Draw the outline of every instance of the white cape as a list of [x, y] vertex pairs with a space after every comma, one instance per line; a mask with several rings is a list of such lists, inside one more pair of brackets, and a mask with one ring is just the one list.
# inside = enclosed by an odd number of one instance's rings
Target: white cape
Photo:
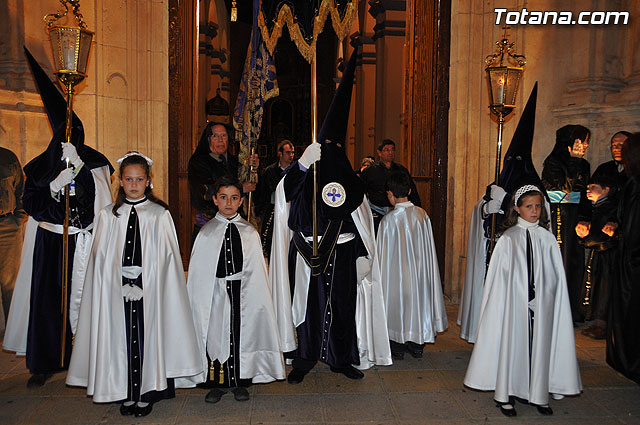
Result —
[[[369, 254], [368, 260], [370, 268], [366, 275], [357, 285], [356, 324], [360, 362], [359, 369], [367, 369], [375, 365], [392, 365], [388, 336], [383, 294], [380, 278], [380, 270], [377, 258], [373, 220], [368, 202], [364, 197], [362, 204], [351, 215], [360, 236]], [[274, 212], [274, 228], [269, 273], [269, 277], [272, 284], [272, 294], [283, 351], [288, 352], [296, 349], [295, 327], [305, 320], [310, 270], [299, 254], [296, 263], [296, 285], [292, 304], [288, 268], [288, 255], [290, 241], [293, 233], [288, 226], [289, 205], [286, 201], [284, 189], [284, 179], [282, 179], [276, 189]]]
[[443, 332], [448, 325], [437, 259], [430, 220], [425, 211], [410, 202], [396, 203], [394, 209], [384, 216], [379, 227], [377, 239], [377, 249], [381, 271], [389, 336], [392, 341], [402, 343], [409, 341], [419, 344], [434, 343], [437, 332]]
[[[285, 378], [284, 363], [276, 321], [275, 311], [272, 303], [266, 268], [259, 236], [255, 228], [238, 215], [230, 221], [236, 225], [242, 241], [243, 259], [242, 270], [238, 278], [241, 282], [240, 297], [240, 379], [252, 379], [252, 383], [264, 383]], [[192, 249], [187, 286], [200, 348], [202, 354], [200, 360], [201, 368], [208, 369], [206, 354], [208, 352], [212, 360], [217, 360], [222, 363], [229, 358], [230, 312], [231, 307], [226, 289], [226, 279], [216, 278], [217, 265], [224, 236], [229, 220], [218, 213], [215, 218], [209, 221], [199, 232]], [[209, 334], [214, 340], [206, 341]]]
[[473, 207], [469, 228], [465, 277], [462, 294], [459, 307], [457, 322], [460, 327], [460, 337], [466, 340], [470, 343], [475, 343], [477, 330], [478, 318], [481, 304], [486, 268], [486, 249], [488, 238], [485, 237], [483, 226], [482, 211], [482, 207], [485, 202], [483, 198]]
[[[87, 270], [85, 287], [83, 293], [77, 332], [66, 382], [70, 385], [87, 387], [87, 393], [96, 402], [109, 402], [126, 399], [128, 380], [128, 362], [124, 305], [122, 293], [122, 258], [131, 206], [126, 203], [119, 208], [119, 217], [113, 216], [111, 204], [100, 211], [94, 231], [94, 241]], [[174, 225], [168, 210], [149, 200], [135, 206], [138, 217], [142, 252], [143, 310], [144, 318], [144, 354], [140, 394], [153, 390], [161, 391], [167, 388], [167, 378], [187, 377], [203, 373], [188, 299], [183, 268]]]
[[[19, 355], [25, 355], [26, 351], [30, 306], [30, 295], [32, 275], [34, 244], [39, 223], [30, 216], [26, 226], [21, 257], [21, 262], [11, 303], [3, 345], [3, 349], [15, 352]], [[73, 332], [75, 332], [77, 323], [87, 263], [92, 242], [92, 234], [88, 232], [78, 234], [76, 249], [74, 256], [71, 279], [72, 288], [69, 303], [69, 318]], [[95, 184], [94, 213], [96, 217], [100, 210], [112, 202], [110, 190], [111, 180], [109, 166], [103, 166], [91, 170]]]
[[582, 388], [575, 348], [574, 333], [564, 269], [560, 251], [554, 235], [540, 226], [529, 227], [533, 252], [535, 289], [534, 322], [531, 361], [529, 361], [528, 286], [526, 248], [526, 222], [507, 229], [497, 242], [489, 265], [483, 295], [476, 341], [464, 381], [465, 385], [480, 390], [495, 390], [494, 399], [500, 402], [507, 402], [510, 394], [540, 405], [548, 404], [548, 393], [571, 395], [580, 393]]

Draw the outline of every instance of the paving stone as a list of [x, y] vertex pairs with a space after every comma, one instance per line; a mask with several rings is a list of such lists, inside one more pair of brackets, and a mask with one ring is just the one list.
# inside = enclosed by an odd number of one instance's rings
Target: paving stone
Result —
[[336, 393], [379, 393], [383, 392], [382, 382], [377, 371], [364, 371], [365, 377], [359, 380], [353, 380], [348, 378], [341, 374], [330, 372], [321, 372], [317, 374], [319, 380], [321, 392], [325, 394]]
[[246, 424], [250, 422], [251, 408], [255, 398], [253, 396], [249, 401], [241, 402], [235, 401], [232, 392], [224, 395], [218, 403], [213, 404], [204, 402], [204, 396], [198, 395], [192, 396], [188, 396], [181, 409], [177, 421], [178, 424], [221, 423], [229, 424], [236, 423]]
[[333, 395], [326, 395], [322, 397], [324, 413], [328, 423], [333, 423], [338, 421], [350, 423], [366, 422], [381, 423], [394, 420], [394, 412], [390, 401], [386, 394], [337, 394]]
[[33, 410], [37, 409], [48, 400], [48, 397], [38, 397], [34, 396], [28, 397], [13, 395], [9, 396], [0, 396], [0, 424], [7, 425], [24, 423], [27, 419]]
[[326, 422], [326, 417], [324, 419], [321, 399], [318, 395], [308, 394], [302, 394], [300, 395], [267, 395], [260, 397], [256, 397], [254, 401], [253, 411], [251, 415], [251, 423], [261, 424], [304, 423], [309, 423]]
[[621, 418], [636, 419], [640, 424], [640, 386], [621, 389], [593, 389], [588, 392], [594, 402], [600, 405], [608, 412], [612, 415]]
[[387, 392], [394, 393], [429, 391], [441, 388], [442, 384], [441, 377], [438, 371], [425, 370], [423, 371], [417, 370], [415, 371], [377, 371], [381, 378], [383, 386]]
[[465, 410], [463, 409], [460, 401], [454, 393], [450, 391], [427, 391], [419, 393], [389, 394], [397, 416], [399, 420], [421, 421], [428, 422], [435, 420], [467, 420], [471, 419]]
[[632, 387], [637, 387], [637, 384], [618, 373], [615, 370], [608, 366], [602, 367], [587, 367], [580, 369], [583, 385], [585, 387], [599, 388]]
[[463, 350], [459, 351], [437, 351], [426, 353], [424, 354], [436, 370], [466, 370], [468, 365], [471, 354], [471, 350]]
[[39, 425], [46, 424], [64, 424], [68, 425], [79, 424], [96, 424], [103, 418], [110, 407], [108, 404], [94, 404], [88, 397], [49, 397], [45, 402], [40, 404], [37, 408], [31, 409], [31, 413], [24, 422], [26, 424], [35, 424]]

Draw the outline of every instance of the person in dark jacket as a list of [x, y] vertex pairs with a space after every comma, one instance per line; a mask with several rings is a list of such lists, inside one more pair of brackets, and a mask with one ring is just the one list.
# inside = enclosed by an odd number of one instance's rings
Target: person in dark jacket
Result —
[[618, 215], [620, 225], [619, 230], [621, 234], [618, 246], [618, 264], [619, 276], [613, 282], [610, 298], [609, 319], [607, 323], [607, 352], [606, 359], [608, 364], [628, 378], [640, 384], [640, 309], [640, 240], [640, 133], [634, 133], [626, 141], [622, 149], [622, 155], [624, 166], [628, 179], [621, 194]]
[[576, 225], [586, 226], [590, 207], [586, 195], [586, 189], [590, 174], [590, 164], [583, 158], [589, 145], [590, 137], [590, 132], [586, 127], [579, 125], [566, 125], [556, 131], [556, 143], [552, 151], [543, 163], [542, 180], [551, 203], [551, 228], [556, 237], [561, 249], [566, 274], [573, 319], [574, 323], [584, 321], [580, 306], [580, 299], [583, 275], [585, 267], [584, 254], [584, 248], [577, 242]]
[[409, 177], [411, 185], [411, 192], [409, 196], [409, 201], [415, 205], [420, 207], [421, 203], [416, 186], [407, 169], [394, 161], [395, 157], [395, 142], [390, 139], [386, 139], [378, 146], [377, 151], [380, 161], [370, 166], [361, 172], [360, 177], [364, 183], [366, 190], [369, 202], [373, 214], [376, 233], [379, 224], [382, 218], [392, 207], [387, 198], [385, 186], [387, 180], [393, 173], [398, 172], [404, 173]]
[[290, 140], [284, 139], [278, 144], [277, 151], [278, 160], [264, 169], [258, 191], [259, 196], [257, 213], [262, 219], [262, 224], [260, 233], [263, 250], [265, 257], [269, 257], [271, 249], [271, 242], [273, 230], [273, 219], [275, 199], [275, 192], [278, 184], [284, 175], [284, 172], [293, 161], [295, 153], [295, 148], [293, 144]]

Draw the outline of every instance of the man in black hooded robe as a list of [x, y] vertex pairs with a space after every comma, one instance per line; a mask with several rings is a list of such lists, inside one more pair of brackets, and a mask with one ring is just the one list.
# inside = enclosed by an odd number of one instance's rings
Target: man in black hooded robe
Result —
[[[74, 112], [72, 120], [71, 143], [64, 143], [66, 131], [66, 101], [31, 54], [25, 48], [26, 54], [54, 134], [46, 150], [31, 161], [24, 168], [26, 177], [23, 204], [26, 213], [38, 222], [32, 253], [23, 256], [21, 267], [31, 268], [30, 290], [28, 297], [17, 296], [18, 285], [12, 303], [7, 328], [8, 339], [3, 340], [3, 348], [20, 353], [26, 352], [26, 364], [32, 375], [27, 386], [42, 386], [52, 373], [67, 369], [71, 353], [73, 332], [76, 324], [87, 258], [91, 243], [91, 232], [95, 215], [99, 209], [111, 202], [110, 189], [110, 176], [113, 172], [112, 166], [104, 155], [84, 144], [84, 132], [82, 123]], [[70, 188], [67, 295], [69, 310], [66, 323], [65, 356], [61, 362], [62, 296], [63, 223], [65, 216], [64, 190], [66, 185]], [[13, 335], [21, 335], [26, 331], [26, 348], [23, 340], [15, 344]], [[26, 298], [28, 306], [22, 304]], [[65, 159], [70, 163], [68, 169]]]
[[[285, 280], [290, 282], [293, 298], [281, 303], [285, 308], [293, 306], [293, 320], [297, 333], [297, 349], [288, 382], [294, 384], [300, 383], [319, 360], [328, 364], [333, 372], [340, 373], [351, 379], [362, 379], [363, 373], [354, 367], [366, 368], [374, 364], [391, 364], [390, 353], [378, 266], [375, 262], [375, 248], [372, 216], [364, 196], [364, 186], [353, 170], [344, 148], [356, 57], [355, 51], [346, 67], [340, 84], [319, 133], [320, 143], [311, 143], [297, 162], [292, 163], [281, 183], [286, 201], [290, 204], [287, 221], [292, 236], [288, 246], [288, 259], [283, 259], [279, 249], [272, 250], [270, 268], [275, 304], [284, 299], [278, 295], [290, 292], [282, 287]], [[374, 267], [378, 274], [378, 280], [368, 285], [376, 289], [368, 294], [369, 302], [374, 306], [363, 310], [375, 311], [374, 318], [367, 318], [370, 335], [363, 335], [356, 319], [357, 304], [361, 304], [359, 283]], [[318, 252], [314, 257], [312, 250], [312, 235], [314, 179], [310, 168], [312, 164], [318, 169], [317, 202]], [[281, 234], [279, 214], [283, 203], [277, 192], [275, 239]], [[287, 264], [289, 274], [283, 279], [276, 278], [280, 264]], [[281, 326], [281, 339], [291, 330]], [[283, 343], [283, 350], [288, 351], [287, 343]], [[287, 316], [281, 309], [279, 314]]]

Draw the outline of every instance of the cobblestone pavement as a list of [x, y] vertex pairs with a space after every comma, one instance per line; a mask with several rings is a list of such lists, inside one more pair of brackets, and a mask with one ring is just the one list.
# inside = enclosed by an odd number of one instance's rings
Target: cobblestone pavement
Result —
[[518, 417], [505, 418], [495, 406], [491, 392], [477, 392], [464, 387], [462, 383], [472, 346], [459, 338], [459, 329], [455, 322], [458, 306], [450, 304], [448, 308], [450, 328], [438, 336], [435, 344], [427, 344], [423, 359], [415, 359], [408, 356], [389, 367], [377, 367], [365, 372], [364, 380], [353, 381], [329, 371], [327, 366], [319, 365], [298, 385], [289, 385], [285, 381], [250, 387], [251, 399], [247, 402], [236, 402], [231, 394], [225, 395], [219, 403], [212, 405], [204, 402], [205, 389], [177, 390], [176, 399], [162, 401], [155, 405], [151, 414], [143, 418], [122, 417], [117, 404], [94, 404], [85, 394], [85, 389], [68, 387], [64, 383], [65, 373], [58, 373], [40, 389], [26, 389], [28, 375], [23, 358], [7, 352], [0, 352], [0, 424], [127, 424], [134, 423], [157, 424], [280, 424], [291, 423], [336, 424], [422, 424], [427, 423], [458, 424], [515, 423], [591, 424], [640, 424], [640, 386], [620, 375], [605, 364], [605, 342], [590, 340], [576, 331], [576, 343], [584, 389], [581, 395], [550, 402], [555, 414], [550, 417], [541, 416], [533, 406], [517, 405]]

